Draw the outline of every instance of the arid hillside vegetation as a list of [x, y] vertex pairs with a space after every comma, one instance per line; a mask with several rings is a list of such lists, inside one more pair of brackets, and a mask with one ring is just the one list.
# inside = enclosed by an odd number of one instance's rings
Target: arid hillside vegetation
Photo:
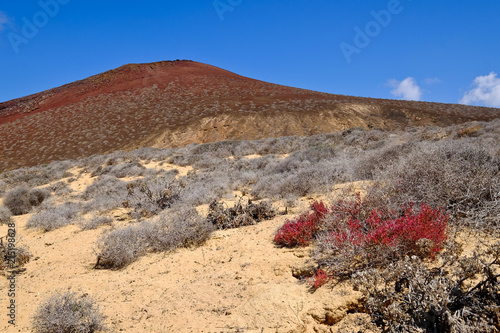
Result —
[[431, 103], [385, 100], [335, 95], [277, 85], [248, 78], [205, 64], [181, 60], [142, 64], [131, 64], [69, 84], [22, 98], [0, 103], [0, 171], [48, 163], [53, 161], [154, 146], [160, 148], [179, 147], [192, 143], [203, 143], [224, 140], [248, 140], [293, 135], [306, 136], [358, 127], [386, 130], [400, 129], [417, 125], [436, 125], [443, 126], [471, 121], [492, 120], [500, 116], [498, 109]]
[[[439, 127], [412, 127], [392, 131], [358, 128], [306, 137], [290, 136], [249, 141], [230, 140], [169, 149], [145, 148], [15, 169], [0, 174], [0, 205], [1, 237], [15, 223], [17, 246], [17, 267], [6, 267], [6, 248], [2, 248], [2, 272], [16, 275], [19, 308], [18, 329], [24, 332], [74, 331], [97, 332], [106, 327], [112, 331], [187, 332], [498, 332], [500, 328], [500, 145], [500, 121], [496, 120]], [[8, 304], [7, 293], [0, 294], [0, 304]], [[4, 278], [0, 287], [6, 289], [9, 281]]]

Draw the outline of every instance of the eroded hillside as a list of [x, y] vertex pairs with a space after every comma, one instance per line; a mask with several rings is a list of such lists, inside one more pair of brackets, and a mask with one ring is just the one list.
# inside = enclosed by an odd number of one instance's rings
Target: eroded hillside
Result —
[[303, 136], [342, 130], [354, 127], [393, 129], [416, 125], [446, 125], [474, 120], [490, 120], [500, 116], [500, 111], [496, 109], [430, 103], [384, 100], [335, 95], [277, 85], [248, 78], [208, 65], [190, 61], [165, 61], [151, 64], [131, 64], [53, 89], [0, 104], [0, 171], [47, 163], [53, 161], [151, 146], [160, 147], [178, 147], [192, 142], [201, 143], [229, 139], [250, 139], [294, 135]]

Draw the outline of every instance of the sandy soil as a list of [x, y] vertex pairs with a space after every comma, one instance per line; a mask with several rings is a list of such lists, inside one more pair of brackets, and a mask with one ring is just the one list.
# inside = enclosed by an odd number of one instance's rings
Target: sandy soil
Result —
[[[78, 226], [72, 225], [46, 233], [24, 228], [31, 214], [14, 217], [18, 239], [29, 246], [33, 256], [23, 272], [16, 276], [16, 328], [9, 325], [5, 314], [0, 322], [0, 330], [4, 332], [32, 332], [31, 317], [41, 302], [55, 291], [69, 289], [92, 296], [107, 317], [106, 322], [111, 332], [343, 332], [347, 328], [368, 320], [366, 315], [346, 313], [356, 307], [357, 294], [349, 285], [321, 288], [314, 292], [306, 281], [294, 277], [314, 268], [308, 261], [310, 249], [285, 249], [276, 247], [272, 241], [274, 232], [286, 219], [306, 210], [310, 202], [318, 197], [300, 199], [297, 206], [288, 210], [289, 216], [278, 215], [275, 219], [252, 226], [217, 232], [201, 247], [147, 255], [124, 269], [113, 271], [93, 268], [96, 261], [95, 242], [108, 226], [82, 232]], [[75, 193], [80, 193], [94, 180], [87, 174], [81, 174], [76, 181], [69, 183]], [[7, 295], [8, 281], [4, 277], [0, 281], [0, 304], [4, 310], [9, 301]], [[132, 222], [123, 220], [123, 208], [114, 211], [115, 226]], [[190, 168], [179, 168], [180, 174], [186, 174]], [[7, 233], [6, 226], [0, 226], [1, 235]], [[76, 169], [71, 172], [77, 176], [80, 170]]]

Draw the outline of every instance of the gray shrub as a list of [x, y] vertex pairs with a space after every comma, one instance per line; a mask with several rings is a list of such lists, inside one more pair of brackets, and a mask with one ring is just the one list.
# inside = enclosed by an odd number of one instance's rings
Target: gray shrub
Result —
[[183, 208], [163, 212], [154, 220], [149, 220], [125, 227], [104, 233], [98, 241], [98, 266], [114, 269], [118, 269], [126, 266], [133, 262], [148, 252], [159, 252], [173, 250], [180, 247], [198, 246], [207, 240], [214, 228], [214, 226], [201, 217], [194, 209]]
[[34, 214], [28, 221], [26, 225], [27, 228], [35, 228], [40, 229], [44, 231], [51, 231], [73, 223], [81, 210], [82, 206], [78, 203], [72, 202], [67, 202], [59, 205], [41, 209], [38, 213]]
[[83, 230], [89, 230], [96, 229], [101, 226], [107, 225], [111, 225], [113, 221], [112, 217], [106, 216], [95, 216], [90, 219], [85, 221], [80, 222], [80, 228]]
[[89, 333], [106, 331], [105, 318], [101, 313], [99, 307], [93, 299], [86, 294], [79, 295], [75, 292], [67, 291], [64, 292], [58, 291], [53, 294], [47, 299], [42, 301], [32, 318], [33, 327], [36, 333]]
[[4, 206], [0, 206], [0, 225], [10, 222], [11, 220], [12, 213], [11, 212], [8, 208]]
[[33, 206], [39, 206], [46, 198], [50, 196], [50, 192], [45, 189], [29, 189], [26, 185], [22, 185], [7, 192], [4, 199], [4, 205], [10, 210], [13, 215], [22, 215], [30, 212]]

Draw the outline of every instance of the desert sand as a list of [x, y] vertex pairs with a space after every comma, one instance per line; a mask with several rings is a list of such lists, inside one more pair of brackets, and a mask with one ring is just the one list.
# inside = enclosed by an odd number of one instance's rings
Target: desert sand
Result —
[[[104, 230], [134, 223], [123, 208], [111, 211], [114, 221], [112, 226], [102, 226], [95, 230], [82, 231], [76, 224], [48, 232], [24, 228], [31, 214], [13, 217], [20, 242], [27, 245], [33, 256], [16, 277], [16, 291], [17, 313], [15, 328], [8, 324], [5, 314], [0, 324], [0, 329], [5, 332], [32, 332], [31, 318], [40, 303], [55, 291], [71, 289], [79, 294], [88, 294], [96, 301], [104, 315], [110, 332], [345, 332], [370, 319], [367, 315], [353, 313], [360, 295], [348, 285], [327, 286], [314, 290], [306, 279], [298, 278], [314, 268], [309, 261], [310, 248], [288, 249], [276, 247], [272, 242], [274, 233], [285, 220], [307, 210], [309, 203], [319, 197], [301, 198], [297, 206], [288, 210], [288, 216], [278, 215], [275, 219], [237, 229], [225, 230], [214, 232], [202, 247], [178, 249], [172, 252], [150, 254], [120, 270], [93, 269], [96, 262], [96, 241]], [[94, 181], [90, 175], [73, 168], [77, 180], [69, 183], [75, 195], [81, 192]], [[7, 303], [8, 280], [0, 279], [0, 303], [5, 310]], [[178, 168], [180, 175], [186, 174], [191, 168], [151, 164], [146, 167]], [[7, 226], [2, 226], [0, 232], [5, 235]], [[277, 204], [281, 212], [285, 208]]]

